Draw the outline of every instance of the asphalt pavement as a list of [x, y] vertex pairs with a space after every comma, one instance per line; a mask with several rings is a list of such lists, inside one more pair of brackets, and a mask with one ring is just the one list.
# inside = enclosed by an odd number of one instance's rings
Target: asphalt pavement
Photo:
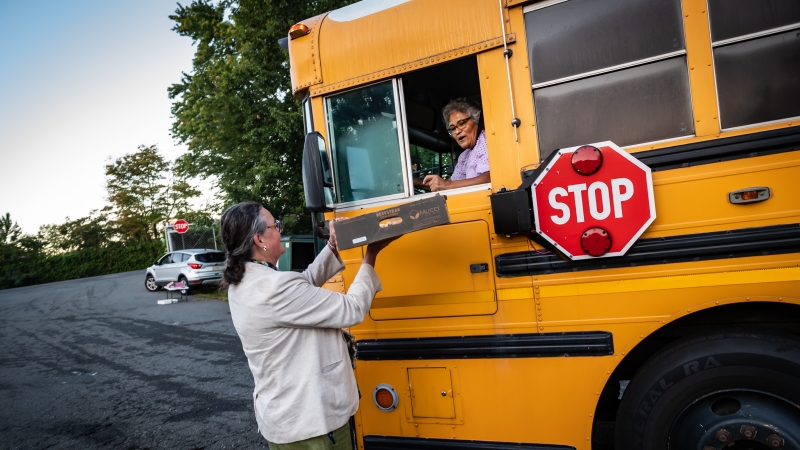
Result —
[[257, 431], [252, 402], [253, 379], [231, 320], [227, 302], [190, 297], [189, 301], [162, 306], [156, 301], [167, 297], [165, 291], [150, 293], [144, 289], [144, 271], [139, 271], [0, 291], [0, 448], [21, 449], [167, 448], [174, 449], [267, 448], [266, 442]]

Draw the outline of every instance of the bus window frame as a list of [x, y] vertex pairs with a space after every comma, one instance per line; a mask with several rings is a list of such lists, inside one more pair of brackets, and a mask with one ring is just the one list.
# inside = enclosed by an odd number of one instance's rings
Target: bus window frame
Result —
[[[338, 186], [336, 180], [339, 175], [334, 155], [334, 147], [331, 141], [333, 136], [328, 108], [328, 98], [351, 92], [391, 80], [395, 97], [395, 110], [398, 124], [397, 126], [400, 151], [404, 189], [403, 193], [347, 202], [334, 202], [334, 211], [347, 211], [363, 209], [365, 207], [379, 207], [419, 200], [439, 195], [455, 195], [486, 190], [491, 190], [491, 182], [470, 186], [420, 194], [414, 194], [413, 177], [413, 171], [411, 165], [411, 153], [409, 139], [403, 87], [401, 77], [395, 77], [357, 86], [350, 89], [334, 92], [322, 98], [323, 115], [325, 122], [326, 134], [325, 138], [331, 163], [334, 182], [334, 187]], [[457, 157], [453, 164], [457, 164]]]
[[[564, 77], [535, 84], [531, 79], [531, 91], [535, 99], [535, 90], [547, 87], [564, 84], [605, 74], [643, 66], [664, 60], [679, 58], [685, 58], [687, 67], [686, 73], [689, 91], [689, 108], [692, 116], [690, 120], [695, 121], [695, 106], [691, 97], [692, 93], [691, 70], [688, 63], [688, 50], [686, 46], [686, 30], [685, 19], [680, 23], [684, 36], [684, 48], [682, 49], [620, 64]], [[696, 127], [693, 126], [693, 132], [688, 134], [675, 136], [658, 140], [628, 144], [620, 147], [624, 149], [641, 148], [639, 147], [663, 144], [675, 141], [682, 141], [698, 137]], [[570, 0], [545, 0], [538, 3], [527, 5], [522, 8], [523, 18], [529, 13], [563, 3]], [[684, 6], [683, 1], [679, 1], [682, 17], [684, 14]], [[536, 131], [537, 143], [540, 143], [538, 126]], [[544, 159], [539, 148], [539, 154], [540, 162]], [[534, 99], [534, 115], [538, 114]], [[718, 92], [714, 92], [717, 96], [717, 106], [719, 109]], [[716, 78], [715, 72], [715, 91], [717, 91]]]
[[304, 136], [314, 131], [313, 114], [311, 104], [311, 96], [307, 93], [301, 103], [302, 108], [304, 131]]
[[[736, 44], [744, 41], [755, 40], [790, 31], [800, 30], [800, 23], [794, 23], [792, 24], [773, 28], [735, 37], [714, 41], [710, 32], [712, 56], [712, 68], [714, 79], [714, 90], [717, 109], [717, 116], [719, 119], [720, 132], [724, 133], [763, 127], [787, 123], [793, 123], [798, 120], [800, 120], [800, 116], [791, 117], [724, 128], [722, 125], [722, 109], [720, 99], [717, 66], [714, 51], [718, 48]], [[711, 24], [711, 14], [709, 14], [707, 19], [710, 30]]]
[[[332, 164], [332, 174], [334, 181], [334, 186], [338, 186], [337, 181], [339, 174], [339, 167], [334, 154], [333, 133], [327, 103], [329, 98], [352, 92], [389, 81], [392, 83], [393, 94], [395, 98], [395, 113], [396, 117], [401, 167], [409, 166], [408, 161], [407, 136], [405, 120], [405, 108], [401, 109], [402, 97], [398, 99], [399, 92], [398, 87], [398, 78], [382, 79], [372, 83], [360, 85], [349, 89], [334, 92], [322, 98], [323, 113], [327, 134], [326, 139]], [[408, 197], [410, 181], [406, 170], [402, 170], [404, 192], [400, 193], [366, 199], [347, 202], [334, 202], [334, 210], [337, 211], [343, 208], [358, 209], [384, 201], [394, 201]]]

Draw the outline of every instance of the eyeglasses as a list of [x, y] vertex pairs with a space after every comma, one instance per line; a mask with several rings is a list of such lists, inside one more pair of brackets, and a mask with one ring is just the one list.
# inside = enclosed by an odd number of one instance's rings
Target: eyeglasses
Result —
[[463, 130], [464, 130], [468, 122], [472, 118], [465, 118], [456, 122], [455, 125], [450, 125], [447, 129], [448, 134], [452, 136], [454, 133], [456, 129]]
[[271, 228], [276, 228], [279, 233], [281, 233], [283, 229], [283, 225], [282, 221], [278, 220], [274, 220], [274, 223], [271, 225], [267, 225], [266, 230], [263, 231], [265, 231]]

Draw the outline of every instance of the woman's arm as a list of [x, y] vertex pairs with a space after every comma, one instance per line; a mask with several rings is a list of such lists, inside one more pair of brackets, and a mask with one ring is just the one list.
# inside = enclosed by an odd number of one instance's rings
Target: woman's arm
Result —
[[283, 326], [326, 328], [339, 328], [348, 327], [362, 322], [368, 312], [375, 294], [382, 289], [380, 282], [374, 267], [378, 253], [395, 238], [374, 243], [368, 246], [360, 269], [346, 294], [336, 293], [310, 284], [302, 277], [296, 274], [287, 274], [275, 280], [272, 291], [269, 295], [275, 322]]
[[335, 230], [332, 220], [329, 224], [330, 236], [326, 246], [309, 266], [302, 274], [313, 285], [319, 287], [325, 284], [326, 281], [346, 268], [338, 252]]
[[458, 180], [445, 180], [437, 175], [427, 175], [423, 181], [424, 184], [429, 187], [432, 192], [449, 189], [452, 189], [469, 186], [487, 183], [491, 182], [490, 173], [488, 171], [473, 178]]

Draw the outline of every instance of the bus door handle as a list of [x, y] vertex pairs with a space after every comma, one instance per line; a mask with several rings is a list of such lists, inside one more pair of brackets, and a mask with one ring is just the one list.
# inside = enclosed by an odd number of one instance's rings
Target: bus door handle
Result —
[[479, 263], [477, 264], [472, 264], [470, 265], [470, 269], [471, 273], [479, 273], [488, 272], [488, 264], [486, 263]]

